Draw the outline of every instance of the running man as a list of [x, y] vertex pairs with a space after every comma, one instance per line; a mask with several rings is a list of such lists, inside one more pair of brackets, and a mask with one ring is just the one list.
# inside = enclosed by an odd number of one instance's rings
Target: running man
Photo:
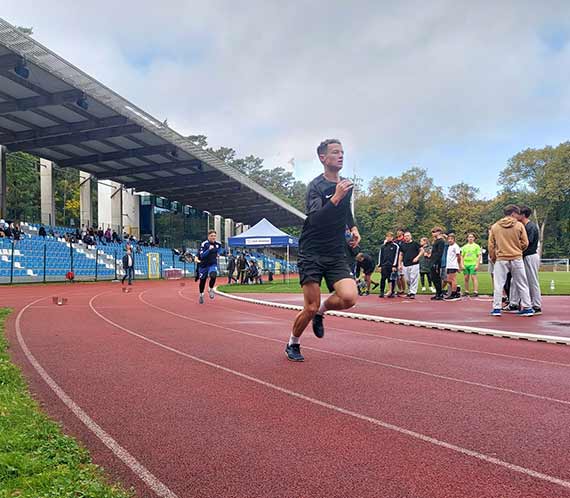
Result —
[[477, 273], [481, 259], [481, 248], [475, 241], [475, 233], [469, 233], [467, 237], [467, 244], [461, 248], [461, 265], [464, 275], [464, 295], [469, 297], [470, 291], [470, 280], [473, 280], [473, 296], [478, 297], [478, 280]]
[[[306, 218], [299, 241], [298, 264], [300, 280], [304, 296], [304, 308], [297, 316], [293, 325], [293, 330], [285, 350], [289, 360], [299, 362], [305, 360], [300, 350], [300, 337], [311, 320], [314, 333], [319, 338], [324, 337], [323, 315], [328, 310], [340, 310], [352, 307], [356, 302], [358, 293], [354, 277], [347, 264], [345, 245], [345, 228], [348, 227], [353, 236], [349, 244], [354, 247], [359, 244], [361, 237], [355, 224], [351, 210], [351, 198], [353, 185], [351, 181], [340, 177], [339, 173], [343, 166], [344, 151], [339, 140], [329, 139], [322, 142], [317, 149], [317, 154], [324, 167], [324, 173], [316, 178], [308, 184], [306, 200]], [[321, 304], [320, 284], [323, 278], [332, 294]]]
[[201, 244], [199, 251], [198, 257], [200, 261], [198, 268], [199, 288], [199, 303], [204, 305], [204, 292], [207, 280], [209, 276], [209, 298], [213, 300], [215, 295], [213, 290], [216, 280], [218, 268], [217, 264], [218, 260], [218, 253], [222, 245], [216, 240], [217, 234], [215, 230], [209, 230], [208, 235], [208, 239]]

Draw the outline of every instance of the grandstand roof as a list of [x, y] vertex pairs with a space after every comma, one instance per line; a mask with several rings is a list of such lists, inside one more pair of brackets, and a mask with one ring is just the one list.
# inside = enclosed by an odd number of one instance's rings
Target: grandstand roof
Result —
[[265, 217], [277, 226], [298, 225], [305, 219], [302, 213], [208, 152], [193, 144], [166, 124], [159, 121], [0, 18], [0, 143], [10, 151], [24, 151], [54, 161], [59, 167], [71, 167], [89, 172], [99, 179], [109, 179], [123, 184], [127, 187], [161, 196], [244, 223], [253, 224]]

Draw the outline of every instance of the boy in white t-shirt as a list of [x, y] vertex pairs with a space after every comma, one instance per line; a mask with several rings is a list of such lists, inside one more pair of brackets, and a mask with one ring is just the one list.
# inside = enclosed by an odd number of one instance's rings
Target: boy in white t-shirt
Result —
[[457, 285], [457, 274], [459, 271], [461, 260], [461, 251], [460, 247], [456, 242], [455, 234], [451, 233], [448, 236], [447, 266], [447, 280], [450, 285], [450, 289], [451, 293], [444, 299], [449, 301], [460, 300], [460, 292]]

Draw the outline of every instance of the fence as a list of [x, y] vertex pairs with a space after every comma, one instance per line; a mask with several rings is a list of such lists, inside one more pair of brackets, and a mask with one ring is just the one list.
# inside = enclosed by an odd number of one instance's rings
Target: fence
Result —
[[[65, 280], [86, 281], [117, 280], [123, 277], [122, 257], [125, 253], [121, 244], [114, 244], [90, 247], [81, 243], [75, 244], [67, 243], [62, 239], [37, 237], [39, 238], [25, 238], [19, 241], [8, 239], [0, 239], [0, 284], [67, 281]], [[147, 254], [151, 252], [158, 253], [160, 277], [163, 277], [166, 269], [179, 268], [184, 276], [194, 276], [195, 264], [182, 261], [169, 250], [161, 248], [145, 248], [133, 253], [135, 272], [135, 278], [146, 279], [149, 271]]]

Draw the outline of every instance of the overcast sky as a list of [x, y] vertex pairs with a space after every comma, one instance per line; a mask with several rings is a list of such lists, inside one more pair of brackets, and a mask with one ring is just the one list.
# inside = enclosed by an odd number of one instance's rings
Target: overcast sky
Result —
[[447, 0], [386, 2], [379, 0], [287, 2], [268, 0], [198, 2], [177, 0], [152, 1], [100, 0], [96, 2], [3, 0], [0, 16], [14, 24], [34, 27], [34, 38], [108, 86], [181, 133], [207, 135], [212, 146], [232, 146], [241, 155], [253, 154], [265, 158], [267, 167], [284, 166], [295, 157], [295, 176], [308, 181], [321, 171], [314, 148], [326, 137], [341, 138], [346, 152], [345, 174], [356, 174], [368, 180], [374, 176], [395, 175], [412, 166], [425, 167], [437, 183], [446, 187], [463, 180], [477, 186], [488, 196], [495, 194], [498, 173], [512, 155], [525, 148], [555, 145], [569, 138], [570, 92], [570, 0], [452, 1]]

